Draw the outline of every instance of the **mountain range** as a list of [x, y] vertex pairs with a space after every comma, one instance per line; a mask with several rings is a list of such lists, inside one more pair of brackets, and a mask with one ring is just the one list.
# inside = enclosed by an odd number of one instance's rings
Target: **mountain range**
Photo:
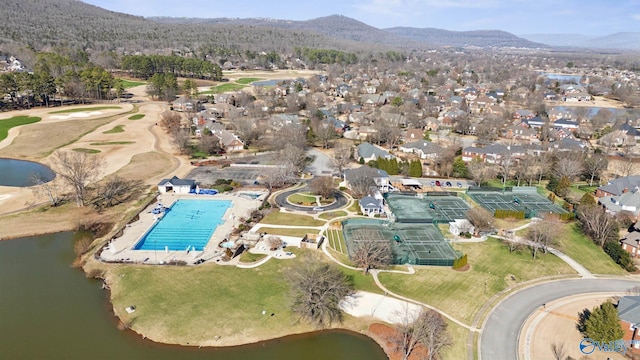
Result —
[[539, 49], [554, 46], [604, 47], [618, 49], [640, 49], [640, 33], [620, 33], [598, 38], [578, 35], [528, 35], [521, 37], [500, 30], [453, 31], [431, 28], [398, 27], [386, 29], [379, 29], [349, 17], [334, 15], [303, 21], [264, 19], [241, 19], [219, 18], [214, 19], [157, 17], [145, 18], [111, 11], [76, 0], [3, 0], [0, 10], [4, 30], [0, 32], [0, 44], [28, 45], [38, 50], [58, 47], [103, 50], [123, 49], [130, 51], [139, 51], [149, 49], [184, 48], [194, 49], [204, 46], [217, 49], [231, 49], [237, 52], [250, 51], [267, 51], [297, 47], [322, 48], [352, 51], [377, 51], [426, 49], [438, 47], [510, 47]]

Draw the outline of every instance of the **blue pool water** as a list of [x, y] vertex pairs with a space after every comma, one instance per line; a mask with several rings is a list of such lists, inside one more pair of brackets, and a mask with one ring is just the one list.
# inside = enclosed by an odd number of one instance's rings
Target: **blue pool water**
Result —
[[159, 250], [184, 251], [188, 248], [193, 251], [202, 251], [217, 227], [222, 222], [222, 218], [226, 211], [232, 205], [230, 200], [177, 200], [143, 237], [134, 247], [135, 250]]

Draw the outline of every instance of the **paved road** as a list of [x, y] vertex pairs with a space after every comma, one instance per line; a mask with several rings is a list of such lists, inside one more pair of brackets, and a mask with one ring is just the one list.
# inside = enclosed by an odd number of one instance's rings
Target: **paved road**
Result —
[[483, 328], [480, 340], [480, 359], [489, 360], [512, 360], [518, 358], [518, 335], [527, 317], [543, 304], [565, 297], [582, 293], [605, 292], [623, 292], [632, 287], [640, 285], [640, 280], [604, 279], [576, 279], [574, 280], [563, 280], [537, 285], [518, 292], [501, 302], [489, 315]]
[[[287, 201], [288, 196], [298, 192], [308, 191], [308, 187], [306, 185], [305, 187], [293, 189], [293, 190], [283, 192], [277, 195], [274, 200], [279, 207], [284, 208], [291, 210], [302, 211], [312, 211], [312, 208], [304, 206], [293, 205]], [[326, 211], [335, 210], [343, 207], [347, 205], [348, 199], [340, 192], [335, 192], [334, 196], [336, 201], [330, 205], [322, 206], [322, 211]]]
[[332, 159], [328, 155], [317, 149], [311, 148], [307, 151], [307, 155], [308, 155], [314, 158], [311, 164], [307, 166], [307, 170], [314, 175], [319, 176], [331, 176], [335, 171], [332, 166]]

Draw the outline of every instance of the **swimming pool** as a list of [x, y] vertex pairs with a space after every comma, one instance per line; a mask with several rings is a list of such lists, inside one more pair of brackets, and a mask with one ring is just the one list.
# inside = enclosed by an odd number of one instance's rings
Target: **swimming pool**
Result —
[[157, 250], [184, 251], [188, 250], [202, 251], [208, 242], [218, 225], [222, 223], [222, 219], [227, 209], [231, 207], [232, 202], [228, 200], [203, 200], [179, 199], [166, 212], [164, 216], [154, 224], [136, 244], [133, 250]]

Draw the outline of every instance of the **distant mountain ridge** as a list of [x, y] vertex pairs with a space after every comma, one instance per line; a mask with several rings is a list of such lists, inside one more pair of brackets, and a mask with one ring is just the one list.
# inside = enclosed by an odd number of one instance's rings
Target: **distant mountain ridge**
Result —
[[332, 15], [328, 16], [301, 21], [260, 18], [213, 18], [209, 19], [193, 18], [150, 17], [149, 19], [160, 23], [183, 24], [221, 24], [266, 27], [294, 30], [311, 31], [331, 37], [361, 42], [368, 42], [393, 46], [407, 47], [426, 46], [443, 46], [464, 47], [468, 46], [485, 47], [510, 47], [543, 48], [548, 46], [521, 38], [504, 31], [494, 30], [462, 31], [453, 31], [431, 28], [398, 27], [387, 29], [379, 29], [357, 20], [341, 15]]
[[640, 32], [620, 32], [603, 36], [592, 36], [577, 34], [524, 34], [519, 36], [532, 41], [544, 43], [553, 46], [590, 48], [605, 49], [619, 49], [640, 50]]

